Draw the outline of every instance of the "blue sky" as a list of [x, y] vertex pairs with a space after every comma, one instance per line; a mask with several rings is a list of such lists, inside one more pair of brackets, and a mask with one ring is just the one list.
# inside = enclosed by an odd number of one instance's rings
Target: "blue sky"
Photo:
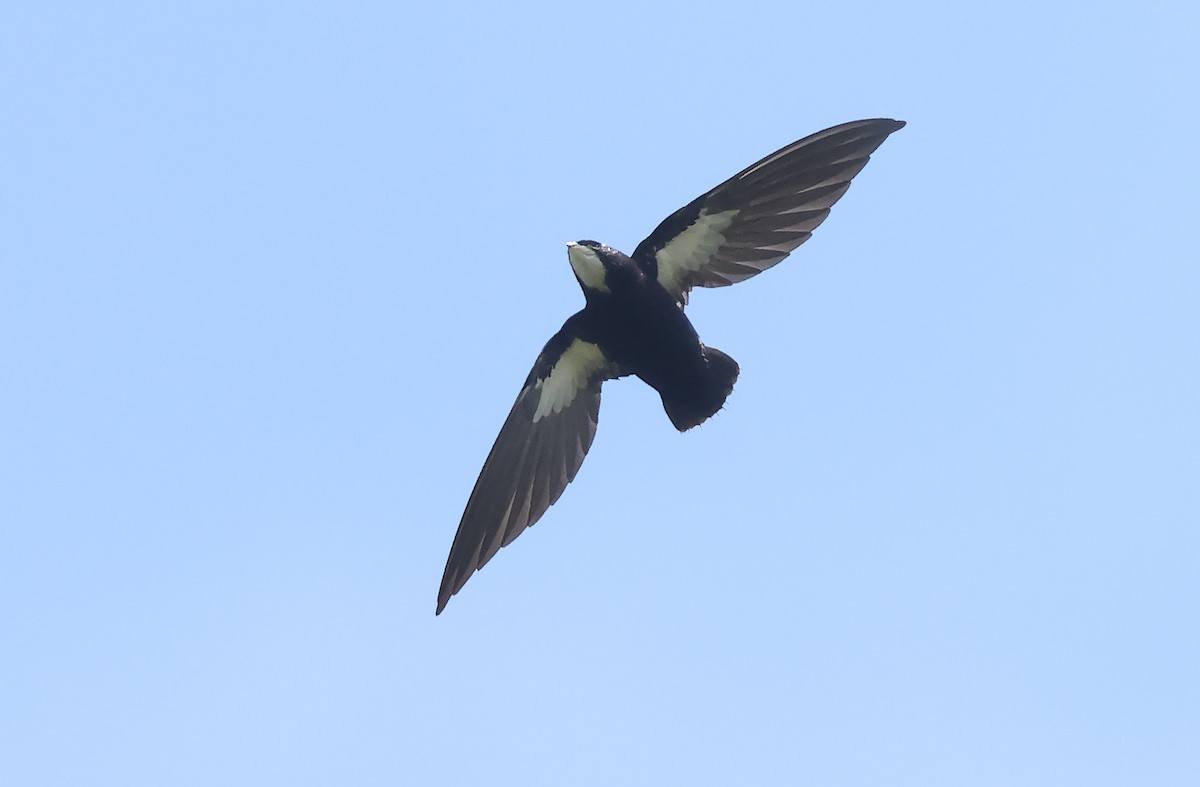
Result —
[[[1198, 13], [1194, 4], [725, 4], [466, 5], [49, 3], [9, 5], [0, 17], [0, 776], [9, 785], [513, 784], [1193, 785], [1200, 774], [1200, 270], [1196, 248]], [[739, 360], [743, 374], [725, 411], [697, 431], [676, 434], [651, 391], [632, 379], [607, 386], [596, 443], [576, 482], [543, 520], [474, 577], [439, 619], [432, 614], [443, 563], [474, 477], [540, 346], [582, 302], [563, 243], [593, 237], [629, 251], [668, 213], [770, 151], [828, 125], [874, 115], [906, 119], [809, 243], [778, 268], [735, 288], [697, 293], [688, 311], [704, 339]]]

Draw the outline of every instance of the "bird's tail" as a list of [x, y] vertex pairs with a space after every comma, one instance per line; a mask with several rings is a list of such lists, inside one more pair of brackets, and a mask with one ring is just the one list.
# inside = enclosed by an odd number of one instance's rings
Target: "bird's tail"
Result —
[[704, 347], [703, 352], [706, 362], [705, 373], [699, 380], [670, 392], [660, 392], [665, 410], [675, 427], [682, 432], [701, 424], [722, 408], [739, 375], [739, 365], [729, 356], [716, 348]]

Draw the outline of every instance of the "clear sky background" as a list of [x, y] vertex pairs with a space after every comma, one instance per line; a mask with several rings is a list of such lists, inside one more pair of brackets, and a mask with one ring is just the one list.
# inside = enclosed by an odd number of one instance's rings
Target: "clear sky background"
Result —
[[[4, 785], [1196, 785], [1200, 780], [1200, 298], [1196, 3], [762, 4], [26, 3], [0, 11], [0, 780]], [[877, 115], [905, 119], [811, 241], [781, 266], [739, 287], [697, 293], [688, 311], [704, 339], [739, 360], [743, 375], [725, 411], [697, 431], [676, 434], [652, 391], [633, 379], [608, 385], [593, 452], [566, 496], [434, 618], [436, 588], [463, 505], [496, 433], [541, 345], [582, 302], [563, 243], [593, 237], [628, 251], [668, 213], [775, 148], [835, 123]]]

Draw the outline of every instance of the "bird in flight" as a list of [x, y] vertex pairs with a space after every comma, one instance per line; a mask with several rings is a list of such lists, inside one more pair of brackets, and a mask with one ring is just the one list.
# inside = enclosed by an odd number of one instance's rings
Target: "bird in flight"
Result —
[[437, 615], [476, 571], [546, 512], [576, 475], [595, 437], [603, 381], [633, 374], [658, 391], [668, 418], [681, 433], [702, 423], [722, 407], [739, 374], [738, 364], [726, 354], [702, 343], [684, 311], [693, 287], [721, 287], [740, 282], [776, 265], [811, 236], [887, 136], [905, 126], [903, 120], [867, 119], [838, 125], [794, 142], [756, 163], [671, 214], [628, 255], [592, 239], [568, 243], [568, 260], [585, 296], [585, 308], [571, 316], [542, 349], [494, 443], [468, 501], [452, 545], [438, 594]]

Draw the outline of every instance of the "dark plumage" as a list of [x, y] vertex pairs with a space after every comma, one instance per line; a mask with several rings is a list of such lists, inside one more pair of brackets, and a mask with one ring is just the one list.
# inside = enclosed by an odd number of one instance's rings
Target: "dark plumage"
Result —
[[570, 317], [542, 350], [494, 444], [469, 499], [450, 552], [438, 596], [438, 614], [473, 574], [552, 506], [578, 471], [595, 435], [602, 381], [634, 374], [658, 391], [671, 423], [682, 432], [700, 424], [721, 408], [740, 373], [736, 362], [721, 351], [703, 345], [684, 311], [692, 287], [719, 287], [742, 281], [778, 263], [809, 237], [887, 136], [904, 126], [903, 121], [876, 119], [846, 123], [804, 138], [768, 156], [669, 216], [628, 256], [604, 244], [586, 240], [568, 244], [569, 261], [585, 295], [586, 307]]

